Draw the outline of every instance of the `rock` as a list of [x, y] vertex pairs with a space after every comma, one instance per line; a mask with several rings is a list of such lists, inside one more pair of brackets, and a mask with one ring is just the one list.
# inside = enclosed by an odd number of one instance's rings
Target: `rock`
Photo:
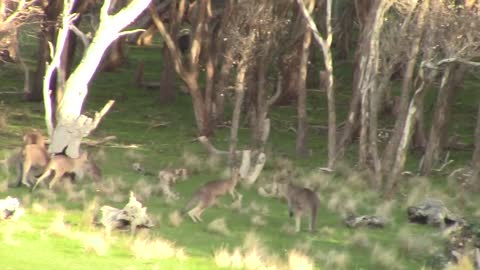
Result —
[[4, 220], [12, 218], [19, 212], [20, 208], [20, 203], [18, 199], [13, 197], [8, 196], [4, 199], [0, 199], [0, 220]]
[[416, 206], [411, 206], [407, 208], [407, 213], [409, 221], [413, 223], [426, 224], [442, 228], [444, 228], [464, 222], [460, 217], [452, 213], [447, 209], [442, 201], [437, 199], [427, 199]]
[[377, 216], [372, 215], [352, 216], [354, 215], [347, 217], [344, 221], [347, 226], [351, 228], [363, 227], [378, 228], [383, 228], [386, 224], [387, 223], [385, 219]]

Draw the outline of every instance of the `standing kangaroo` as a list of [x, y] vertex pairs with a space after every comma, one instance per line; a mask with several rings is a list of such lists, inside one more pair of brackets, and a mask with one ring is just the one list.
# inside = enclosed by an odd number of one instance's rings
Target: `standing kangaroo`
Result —
[[84, 165], [88, 162], [88, 155], [86, 152], [82, 152], [78, 158], [72, 158], [65, 155], [57, 155], [52, 157], [48, 163], [43, 174], [38, 178], [36, 184], [33, 186], [32, 191], [54, 171], [54, 176], [52, 180], [51, 180], [49, 184], [50, 190], [56, 182], [67, 173], [76, 173], [74, 174], [82, 173]]
[[202, 221], [200, 216], [206, 208], [210, 207], [215, 204], [218, 197], [223, 195], [228, 192], [234, 200], [238, 192], [235, 191], [235, 188], [240, 178], [240, 173], [239, 175], [238, 169], [234, 169], [230, 178], [225, 180], [216, 180], [208, 182], [199, 188], [194, 194], [191, 200], [190, 200], [182, 211], [182, 214], [186, 212], [194, 222]]
[[23, 148], [15, 157], [15, 165], [17, 169], [17, 181], [15, 185], [18, 188], [22, 183], [27, 186], [31, 188], [31, 184], [28, 178], [28, 174], [32, 168], [43, 171], [43, 169], [47, 164], [50, 158], [47, 152], [45, 143], [46, 139], [38, 130], [33, 130], [28, 132], [23, 136], [23, 140], [24, 144]]
[[310, 215], [310, 223], [309, 228], [311, 232], [315, 231], [316, 225], [316, 221], [319, 204], [319, 200], [317, 194], [313, 191], [307, 188], [301, 187], [289, 182], [285, 184], [283, 193], [286, 198], [288, 203], [289, 213], [290, 217], [295, 217], [296, 232], [300, 232], [301, 220], [302, 216], [306, 215]]

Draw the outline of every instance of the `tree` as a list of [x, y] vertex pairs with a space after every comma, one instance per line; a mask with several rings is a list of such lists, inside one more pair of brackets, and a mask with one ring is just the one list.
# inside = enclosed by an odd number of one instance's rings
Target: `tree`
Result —
[[101, 119], [113, 104], [113, 101], [108, 102], [104, 108], [92, 119], [82, 114], [83, 102], [88, 92], [88, 85], [96, 70], [104, 53], [110, 44], [119, 37], [130, 32], [120, 32], [146, 8], [150, 1], [144, 0], [135, 0], [131, 2], [115, 14], [109, 14], [111, 0], [106, 0], [100, 11], [100, 21], [99, 26], [91, 42], [88, 46], [80, 62], [65, 83], [64, 95], [61, 99], [55, 112], [57, 121], [55, 127], [52, 122], [52, 109], [50, 96], [52, 92], [50, 85], [50, 79], [55, 69], [59, 68], [61, 64], [61, 56], [67, 39], [70, 26], [77, 16], [71, 13], [75, 0], [65, 0], [64, 2], [61, 29], [57, 37], [56, 45], [53, 54], [52, 60], [47, 67], [43, 87], [45, 110], [45, 117], [48, 133], [51, 137], [51, 143], [49, 147], [49, 152], [58, 153], [64, 150], [67, 155], [71, 157], [78, 157], [81, 139], [89, 134], [99, 123]]
[[297, 2], [300, 6], [301, 11], [309, 27], [312, 31], [314, 39], [321, 48], [324, 61], [325, 71], [320, 72], [321, 83], [324, 85], [327, 93], [328, 107], [328, 162], [327, 166], [329, 170], [334, 169], [336, 158], [336, 118], [335, 103], [334, 88], [333, 65], [333, 60], [331, 48], [333, 37], [331, 22], [332, 12], [332, 0], [327, 0], [326, 3], [325, 30], [326, 28], [325, 38], [322, 38], [317, 28], [315, 23], [309, 14], [305, 6], [301, 0], [297, 0]]

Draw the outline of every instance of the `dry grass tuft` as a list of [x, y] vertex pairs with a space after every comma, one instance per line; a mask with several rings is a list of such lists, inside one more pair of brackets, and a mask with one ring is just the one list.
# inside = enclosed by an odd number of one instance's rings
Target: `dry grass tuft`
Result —
[[220, 218], [218, 218], [214, 220], [208, 224], [207, 229], [212, 232], [221, 234], [227, 236], [231, 233], [227, 226], [226, 222], [224, 217]]
[[347, 269], [348, 264], [349, 260], [348, 254], [344, 252], [339, 252], [335, 250], [331, 250], [327, 253], [326, 258], [326, 264], [325, 262], [326, 269], [339, 269], [337, 270]]
[[229, 252], [225, 247], [221, 247], [223, 248], [217, 249], [214, 253], [214, 260], [217, 266], [222, 268], [226, 268], [231, 266], [231, 257]]
[[67, 193], [67, 199], [68, 201], [79, 202], [84, 202], [86, 198], [86, 191], [83, 189], [79, 191], [75, 190], [75, 186], [69, 181], [64, 181], [63, 186], [63, 190], [64, 188], [66, 195]]
[[399, 260], [396, 255], [393, 251], [378, 244], [376, 244], [373, 248], [371, 256], [372, 262], [378, 264], [381, 268], [386, 269], [400, 269], [401, 267]]
[[175, 247], [174, 243], [168, 240], [160, 238], [155, 239], [151, 239], [143, 237], [137, 237], [134, 241], [130, 248], [135, 258], [140, 259], [164, 259], [171, 258], [184, 259], [186, 256], [184, 250], [180, 248]]
[[98, 202], [98, 198], [96, 197], [94, 198], [88, 202], [84, 203], [82, 215], [81, 220], [81, 226], [88, 228], [92, 226], [93, 222], [95, 219], [96, 214], [99, 212], [100, 206]]
[[83, 234], [80, 238], [81, 241], [85, 252], [89, 253], [91, 252], [99, 256], [103, 256], [107, 255], [109, 249], [109, 245], [108, 243], [101, 234], [97, 233], [93, 233], [91, 234]]
[[129, 159], [130, 160], [140, 162], [144, 160], [144, 155], [137, 150], [132, 149], [128, 149], [125, 153], [125, 157]]
[[303, 178], [305, 183], [308, 183], [308, 187], [314, 190], [322, 191], [331, 187], [333, 181], [332, 180], [332, 175], [329, 175], [324, 173], [320, 171], [312, 171]]
[[183, 221], [183, 219], [179, 211], [177, 209], [169, 214], [169, 219], [170, 223], [173, 227], [177, 227], [180, 226]]
[[32, 209], [33, 213], [39, 214], [44, 213], [47, 211], [47, 208], [42, 205], [43, 204], [37, 203], [33, 203], [32, 205]]
[[244, 266], [244, 259], [242, 254], [239, 248], [235, 248], [235, 249], [232, 255], [231, 256], [231, 264], [232, 268], [243, 268]]
[[56, 217], [50, 225], [48, 229], [49, 232], [55, 235], [57, 235], [67, 237], [72, 237], [72, 232], [71, 227], [70, 225], [65, 223], [64, 218], [65, 215], [64, 212], [59, 212]]
[[448, 264], [445, 270], [474, 270], [476, 269], [473, 262], [472, 262], [468, 256], [461, 256], [457, 264]]
[[350, 242], [353, 246], [359, 247], [362, 248], [366, 248], [370, 247], [371, 243], [366, 233], [362, 231], [356, 231], [354, 235], [351, 237]]
[[0, 193], [5, 193], [8, 189], [8, 182], [6, 179], [5, 181], [1, 181], [0, 184]]
[[422, 255], [423, 254], [430, 253], [430, 254], [434, 252], [435, 245], [434, 245], [432, 240], [426, 237], [416, 234], [407, 228], [401, 228], [397, 236], [397, 239], [399, 248], [407, 254], [414, 256]]
[[265, 226], [267, 223], [266, 219], [264, 218], [260, 215], [254, 215], [253, 217], [252, 215], [251, 221], [252, 225], [259, 226]]
[[182, 157], [184, 165], [189, 170], [187, 171], [195, 172], [202, 171], [204, 168], [204, 163], [202, 159], [198, 156], [195, 154], [188, 152], [184, 152]]
[[424, 200], [426, 196], [430, 193], [430, 186], [429, 179], [424, 177], [414, 177], [409, 180], [410, 184], [414, 186], [411, 190], [407, 196], [406, 205], [407, 206], [411, 206], [416, 204], [419, 203]]
[[396, 201], [392, 200], [388, 200], [390, 201], [386, 201], [380, 204], [376, 207], [375, 214], [376, 215], [386, 220], [390, 221], [390, 222], [394, 220], [392, 217], [392, 214], [394, 209], [398, 209], [397, 206]]
[[295, 226], [289, 223], [285, 223], [281, 228], [280, 230], [283, 232], [284, 232], [289, 235], [295, 235], [296, 231], [295, 230]]
[[139, 199], [145, 201], [150, 198], [150, 197], [155, 190], [155, 189], [154, 185], [151, 184], [146, 181], [146, 180], [142, 178], [137, 181], [133, 189], [134, 192]]
[[315, 265], [312, 259], [306, 255], [299, 251], [295, 250], [292, 250], [288, 252], [288, 265], [290, 270], [296, 270], [300, 269], [307, 270], [311, 270], [315, 269]]
[[35, 192], [39, 199], [40, 198], [45, 199], [49, 201], [56, 201], [57, 197], [57, 195], [53, 190], [45, 188], [41, 188], [35, 191]]
[[240, 211], [242, 208], [242, 201], [243, 195], [239, 194], [237, 198], [233, 201], [229, 207], [229, 208], [233, 210]]
[[221, 167], [220, 163], [221, 165], [222, 160], [219, 155], [209, 155], [208, 159], [206, 161], [206, 168], [211, 172], [217, 171], [219, 167]]

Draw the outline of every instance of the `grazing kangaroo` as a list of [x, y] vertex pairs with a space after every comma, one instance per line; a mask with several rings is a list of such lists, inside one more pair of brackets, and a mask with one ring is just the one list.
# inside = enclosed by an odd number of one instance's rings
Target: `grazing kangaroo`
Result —
[[216, 199], [220, 196], [224, 195], [228, 192], [234, 200], [238, 192], [235, 191], [235, 188], [240, 178], [239, 170], [235, 168], [232, 172], [232, 176], [226, 180], [216, 180], [208, 182], [199, 188], [194, 194], [191, 200], [190, 200], [182, 211], [182, 214], [186, 212], [194, 222], [202, 221], [201, 215], [206, 208], [210, 207], [216, 203]]
[[57, 155], [52, 157], [48, 163], [43, 174], [38, 178], [35, 184], [32, 189], [32, 191], [54, 171], [54, 178], [50, 181], [49, 186], [50, 190], [54, 184], [66, 174], [75, 173], [75, 174], [82, 173], [85, 165], [88, 161], [88, 155], [86, 152], [82, 152], [78, 158], [72, 158], [65, 155]]
[[316, 223], [317, 212], [319, 205], [319, 200], [317, 194], [313, 191], [307, 188], [301, 187], [288, 182], [284, 184], [283, 189], [283, 194], [286, 198], [288, 203], [289, 213], [290, 217], [295, 217], [296, 232], [300, 232], [301, 220], [302, 216], [306, 215], [310, 215], [310, 224], [309, 228], [311, 232], [315, 231]]

